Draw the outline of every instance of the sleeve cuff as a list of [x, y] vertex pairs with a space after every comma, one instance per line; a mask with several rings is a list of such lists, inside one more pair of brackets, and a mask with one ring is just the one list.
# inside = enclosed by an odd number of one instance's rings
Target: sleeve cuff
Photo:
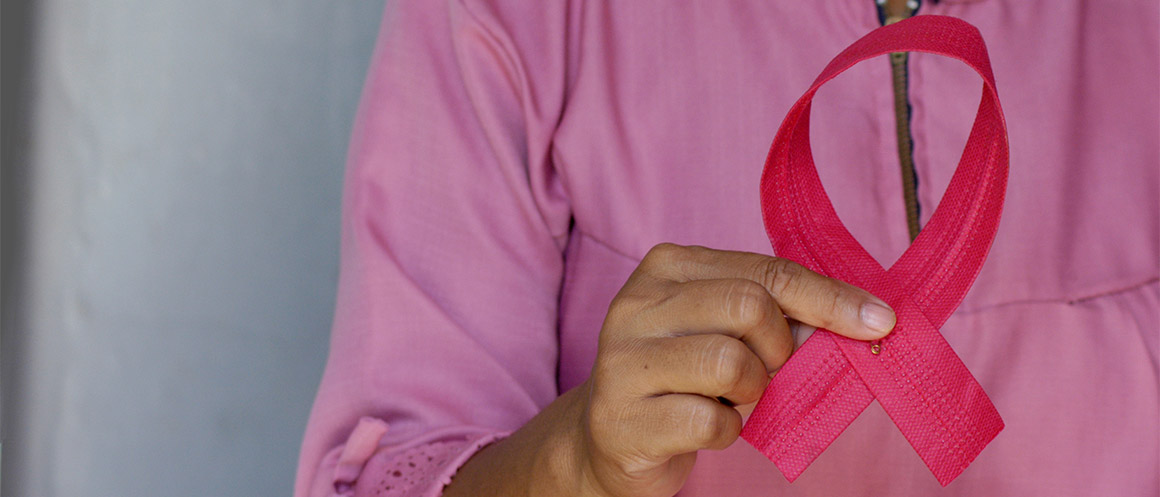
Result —
[[471, 427], [463, 427], [442, 429], [416, 440], [397, 446], [379, 446], [380, 440], [387, 431], [387, 422], [374, 418], [362, 418], [352, 433], [336, 462], [332, 480], [334, 495], [345, 497], [438, 497], [457, 471], [477, 452], [488, 445], [508, 436], [511, 432], [489, 431]]

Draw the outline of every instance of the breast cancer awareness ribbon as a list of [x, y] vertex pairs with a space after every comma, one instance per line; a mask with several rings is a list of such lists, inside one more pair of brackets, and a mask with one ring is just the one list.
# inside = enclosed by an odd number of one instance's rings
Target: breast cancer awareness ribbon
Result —
[[[938, 330], [964, 297], [979, 271], [996, 234], [1006, 188], [1008, 147], [1005, 125], [986, 48], [977, 28], [953, 17], [921, 15], [874, 30], [835, 57], [791, 109], [774, 139], [761, 179], [761, 201], [765, 226], [776, 255], [795, 261], [815, 271], [864, 288], [890, 304], [897, 314], [897, 326], [887, 338], [869, 343], [846, 338], [823, 329], [814, 333], [774, 377], [742, 430], [741, 436], [768, 457], [791, 483], [875, 398], [944, 487], [959, 475], [1005, 426], [994, 405]], [[888, 271], [882, 268], [849, 233], [839, 219], [820, 182], [809, 145], [809, 118], [812, 99], [819, 87], [858, 62], [889, 52], [924, 52], [956, 58], [973, 68], [983, 79], [982, 99], [963, 154], [941, 202], [913, 244]]]

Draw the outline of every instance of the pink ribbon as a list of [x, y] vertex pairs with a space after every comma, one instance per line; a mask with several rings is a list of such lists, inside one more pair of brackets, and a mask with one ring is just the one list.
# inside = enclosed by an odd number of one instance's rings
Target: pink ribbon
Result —
[[[835, 57], [789, 112], [776, 135], [760, 182], [764, 222], [776, 255], [796, 261], [813, 270], [864, 288], [890, 304], [899, 318], [895, 330], [884, 339], [870, 343], [850, 339], [822, 329], [812, 335], [775, 376], [744, 427], [741, 436], [769, 458], [791, 482], [876, 398], [940, 483], [945, 486], [958, 476], [1005, 425], [989, 398], [938, 330], [960, 303], [979, 272], [996, 233], [1003, 203], [1008, 167], [1008, 145], [1005, 125], [985, 45], [976, 27], [952, 17], [922, 15], [874, 30]], [[883, 269], [846, 230], [834, 210], [820, 182], [809, 145], [809, 117], [812, 98], [819, 87], [859, 61], [902, 50], [955, 57], [973, 68], [983, 78], [982, 100], [964, 152], [941, 203], [913, 244], [889, 270]]]

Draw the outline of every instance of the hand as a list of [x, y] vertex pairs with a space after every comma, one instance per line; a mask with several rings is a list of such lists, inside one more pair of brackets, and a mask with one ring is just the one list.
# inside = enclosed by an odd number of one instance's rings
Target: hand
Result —
[[599, 338], [598, 352], [590, 378], [578, 390], [587, 393], [578, 397], [581, 421], [574, 433], [582, 439], [569, 445], [577, 451], [580, 475], [588, 492], [611, 496], [670, 497], [680, 489], [693, 466], [698, 449], [725, 449], [737, 439], [743, 419], [736, 406], [757, 402], [771, 377], [786, 361], [795, 348], [790, 323], [797, 322], [830, 330], [854, 339], [871, 340], [885, 336], [895, 325], [895, 316], [885, 303], [861, 289], [810, 271], [788, 260], [760, 255], [663, 244], [651, 249], [611, 304]]

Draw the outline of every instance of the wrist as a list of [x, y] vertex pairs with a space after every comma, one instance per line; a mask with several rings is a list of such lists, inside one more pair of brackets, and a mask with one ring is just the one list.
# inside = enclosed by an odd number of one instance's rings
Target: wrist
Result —
[[605, 496], [605, 492], [600, 491], [600, 486], [594, 474], [589, 454], [586, 431], [584, 427], [584, 419], [590, 385], [586, 382], [563, 394], [558, 400], [561, 405], [553, 423], [554, 427], [546, 436], [535, 461], [538, 473], [546, 477], [537, 480], [531, 489], [532, 495], [554, 495], [584, 497]]
[[509, 437], [483, 449], [464, 465], [444, 490], [444, 495], [448, 497], [464, 495], [483, 496], [493, 495], [516, 496], [560, 496], [593, 497], [607, 495], [601, 492], [591, 470], [585, 441], [584, 418], [588, 391], [586, 383], [560, 396], [538, 415]]

